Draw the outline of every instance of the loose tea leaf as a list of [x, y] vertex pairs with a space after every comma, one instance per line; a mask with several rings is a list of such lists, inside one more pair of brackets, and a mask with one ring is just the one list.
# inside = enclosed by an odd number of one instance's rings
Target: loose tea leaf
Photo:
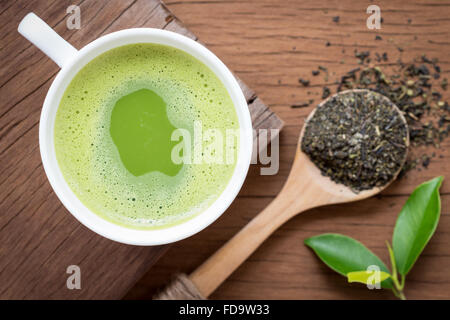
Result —
[[309, 85], [310, 83], [310, 81], [302, 78], [299, 78], [298, 82], [299, 80], [299, 84], [300, 83], [305, 87]]
[[392, 180], [401, 168], [406, 158], [408, 143], [408, 130], [403, 118], [389, 99], [377, 93], [367, 90], [362, 90], [355, 92], [350, 91], [333, 96], [323, 104], [317, 107], [314, 114], [307, 122], [302, 141], [301, 149], [321, 171], [323, 175], [327, 176], [337, 183], [344, 184], [356, 192], [383, 186]]
[[309, 102], [304, 102], [291, 105], [291, 108], [302, 108], [307, 107], [311, 104], [310, 100]]
[[331, 93], [330, 89], [327, 87], [323, 87], [322, 99], [326, 99]]

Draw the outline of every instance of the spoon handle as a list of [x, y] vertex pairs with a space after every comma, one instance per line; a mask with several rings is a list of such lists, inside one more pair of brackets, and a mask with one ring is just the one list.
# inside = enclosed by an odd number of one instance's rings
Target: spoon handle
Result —
[[291, 217], [299, 212], [298, 206], [290, 206], [291, 202], [282, 192], [261, 212], [254, 218], [242, 229], [193, 272], [189, 277], [198, 290], [204, 297], [208, 297], [225, 280], [260, 246], [274, 231]]

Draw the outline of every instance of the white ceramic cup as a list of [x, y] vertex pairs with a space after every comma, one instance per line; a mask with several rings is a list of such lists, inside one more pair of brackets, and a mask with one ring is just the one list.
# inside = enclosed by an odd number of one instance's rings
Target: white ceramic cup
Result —
[[[126, 29], [103, 36], [90, 43], [78, 51], [61, 37], [43, 21], [33, 13], [29, 13], [20, 23], [17, 31], [41, 50], [57, 64], [61, 69], [52, 84], [46, 96], [40, 118], [39, 133], [39, 140], [41, 157], [46, 174], [52, 187], [62, 203], [80, 222], [95, 232], [109, 239], [128, 244], [139, 245], [157, 245], [171, 243], [188, 237], [202, 230], [218, 218], [227, 208], [235, 198], [243, 183], [247, 173], [251, 158], [253, 138], [251, 120], [247, 104], [242, 92], [235, 78], [226, 66], [211, 52], [200, 44], [186, 37], [169, 31], [147, 28]], [[225, 189], [215, 202], [203, 212], [181, 224], [161, 229], [151, 230], [137, 230], [120, 226], [105, 220], [91, 211], [77, 198], [64, 179], [56, 158], [54, 143], [54, 125], [56, 113], [61, 99], [67, 87], [76, 74], [89, 62], [99, 55], [111, 49], [121, 46], [135, 43], [153, 43], [166, 45], [180, 49], [196, 58], [210, 68], [222, 82], [233, 101], [240, 125], [240, 145], [235, 170]]]

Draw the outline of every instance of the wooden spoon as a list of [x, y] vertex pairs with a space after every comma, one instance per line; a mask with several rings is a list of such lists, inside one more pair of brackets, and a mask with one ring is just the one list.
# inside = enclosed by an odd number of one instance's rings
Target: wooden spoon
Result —
[[[382, 187], [377, 187], [356, 193], [344, 185], [333, 182], [330, 178], [323, 176], [318, 168], [314, 165], [306, 154], [301, 151], [301, 143], [306, 125], [304, 125], [299, 138], [294, 162], [286, 182], [278, 196], [260, 213], [252, 220], [238, 233], [192, 273], [189, 278], [200, 294], [206, 298], [235, 270], [280, 226], [294, 216], [309, 209], [326, 205], [356, 201], [371, 197], [386, 188], [397, 176], [401, 167], [390, 182]], [[367, 90], [348, 90], [337, 94], [341, 94], [349, 92], [368, 91]], [[395, 107], [405, 125], [406, 121], [399, 109]], [[305, 124], [314, 114], [315, 108], [307, 118]], [[402, 166], [407, 158], [405, 154]], [[330, 97], [319, 105], [323, 105]], [[405, 142], [409, 145], [409, 139]]]

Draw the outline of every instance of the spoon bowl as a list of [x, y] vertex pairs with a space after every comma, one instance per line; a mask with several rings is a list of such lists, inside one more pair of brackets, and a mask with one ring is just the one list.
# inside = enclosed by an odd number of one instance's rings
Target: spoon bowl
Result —
[[[302, 141], [308, 121], [313, 117], [317, 108], [322, 106], [330, 100], [339, 95], [354, 92], [368, 92], [371, 90], [363, 89], [355, 89], [342, 91], [331, 96], [321, 102], [307, 117], [300, 133], [297, 145], [295, 159], [290, 173], [281, 193], [291, 190], [303, 190], [301, 195], [309, 194], [315, 198], [305, 201], [313, 207], [325, 205], [349, 202], [361, 200], [371, 197], [379, 193], [388, 187], [397, 177], [406, 161], [407, 155], [406, 151], [400, 166], [389, 182], [382, 186], [360, 191], [357, 193], [349, 187], [342, 184], [338, 184], [322, 174], [320, 170], [301, 149]], [[399, 108], [386, 97], [381, 96], [390, 102], [405, 126], [407, 130], [406, 135], [407, 139], [405, 145], [409, 147], [409, 136], [407, 123], [405, 118]], [[304, 195], [301, 202], [299, 196], [293, 206], [292, 211], [299, 213], [301, 209], [305, 210], [304, 208], [305, 202]], [[308, 188], [303, 189], [303, 185]]]

